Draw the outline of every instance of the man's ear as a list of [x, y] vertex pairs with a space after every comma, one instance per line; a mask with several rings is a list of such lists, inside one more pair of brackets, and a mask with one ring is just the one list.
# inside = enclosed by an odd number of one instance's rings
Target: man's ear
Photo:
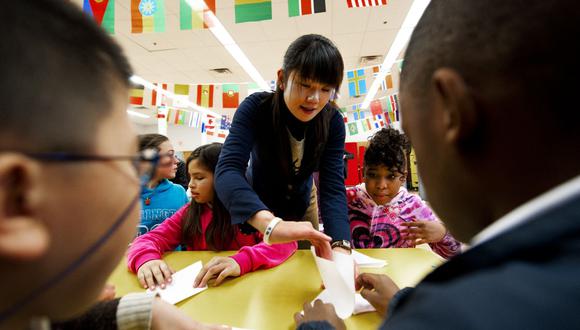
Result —
[[280, 88], [283, 92], [285, 86], [284, 85], [284, 73], [283, 69], [279, 69], [277, 72], [277, 85], [278, 83]]
[[0, 260], [23, 261], [39, 258], [47, 252], [49, 244], [49, 233], [45, 225], [37, 216], [42, 213], [38, 210], [41, 196], [40, 189], [41, 170], [38, 163], [26, 157], [16, 154], [3, 153], [0, 157]]
[[465, 145], [469, 141], [477, 134], [478, 127], [478, 112], [473, 97], [463, 79], [455, 70], [448, 68], [442, 68], [435, 71], [433, 75], [432, 80], [435, 101], [435, 105], [441, 108], [437, 112], [442, 114], [444, 134], [446, 141], [459, 146]]

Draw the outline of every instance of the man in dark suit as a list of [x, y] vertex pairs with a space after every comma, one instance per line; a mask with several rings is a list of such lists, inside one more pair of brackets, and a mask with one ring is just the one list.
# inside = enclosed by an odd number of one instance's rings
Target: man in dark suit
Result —
[[[412, 141], [427, 194], [433, 207], [455, 237], [472, 245], [469, 249], [432, 272], [416, 288], [400, 290], [387, 276], [364, 274], [356, 280], [363, 285], [362, 295], [387, 317], [381, 329], [567, 329], [580, 327], [580, 159], [580, 112], [577, 107], [580, 48], [575, 41], [580, 32], [580, 25], [570, 23], [580, 21], [580, 3], [573, 1], [433, 0], [414, 31], [406, 52], [400, 87], [404, 129]], [[305, 306], [305, 317], [295, 316], [301, 329], [344, 327], [329, 305]]]

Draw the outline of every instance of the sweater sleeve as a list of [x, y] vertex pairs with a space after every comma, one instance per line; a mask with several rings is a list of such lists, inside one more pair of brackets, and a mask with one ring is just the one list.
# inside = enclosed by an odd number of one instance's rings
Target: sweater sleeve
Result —
[[231, 256], [238, 264], [240, 267], [240, 276], [259, 269], [266, 269], [274, 267], [280, 264], [289, 258], [297, 249], [297, 244], [294, 240], [294, 242], [268, 245], [262, 242], [252, 246], [243, 246], [235, 255]]
[[161, 259], [164, 252], [174, 250], [181, 242], [181, 227], [182, 220], [185, 215], [189, 205], [188, 203], [169, 218], [164, 221], [157, 227], [153, 230], [136, 238], [128, 249], [127, 258], [127, 265], [130, 270], [135, 273], [146, 261]]
[[[429, 243], [430, 248], [442, 257], [447, 259], [459, 253], [460, 251], [460, 243], [447, 231], [443, 239], [438, 242], [433, 243]], [[413, 200], [412, 204], [414, 208], [413, 213], [414, 219], [422, 221], [435, 221], [440, 222], [430, 208], [421, 198], [416, 195], [413, 195]]]
[[240, 224], [245, 222], [258, 211], [263, 210], [268, 210], [268, 207], [264, 204], [248, 182], [245, 175], [247, 169], [251, 151], [254, 145], [256, 126], [256, 118], [259, 111], [259, 106], [262, 99], [259, 94], [255, 94], [246, 98], [241, 104], [235, 113], [229, 133], [222, 148], [215, 172], [215, 189], [219, 198], [230, 213], [232, 224]]
[[321, 159], [319, 180], [320, 184], [320, 207], [322, 220], [324, 224], [324, 230], [334, 241], [339, 240], [346, 240], [350, 241], [351, 236], [348, 218], [347, 205], [343, 172], [344, 163], [343, 159], [343, 155], [345, 139], [345, 131], [344, 122], [341, 115], [336, 110], [331, 119], [329, 133], [327, 143]]

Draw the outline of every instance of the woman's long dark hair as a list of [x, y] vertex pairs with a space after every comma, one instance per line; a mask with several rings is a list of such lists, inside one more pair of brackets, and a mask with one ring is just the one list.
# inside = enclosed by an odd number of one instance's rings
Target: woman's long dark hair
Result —
[[[208, 246], [211, 250], [219, 251], [228, 249], [235, 235], [237, 229], [237, 225], [231, 225], [230, 215], [218, 197], [214, 188], [213, 204], [212, 202], [213, 219], [207, 228], [205, 234], [205, 239]], [[194, 240], [201, 239], [203, 234], [200, 220], [204, 205], [198, 204], [193, 199], [182, 223], [182, 241], [189, 245], [193, 245]], [[207, 170], [213, 173], [215, 169], [222, 147], [222, 143], [211, 143], [199, 147], [190, 154], [186, 161], [186, 168], [189, 169], [189, 165], [193, 160], [197, 160], [199, 165], [203, 166]]]
[[[343, 80], [344, 62], [338, 49], [330, 40], [323, 36], [315, 34], [308, 34], [300, 37], [291, 44], [285, 54], [282, 67], [283, 73], [282, 81], [277, 81], [276, 90], [265, 102], [270, 101], [273, 109], [272, 118], [272, 127], [277, 139], [278, 158], [277, 162], [283, 174], [291, 178], [291, 157], [290, 144], [286, 132], [286, 122], [281, 112], [281, 107], [285, 106], [283, 92], [281, 85], [291, 88], [287, 83], [290, 74], [297, 74], [303, 79], [322, 83], [333, 87], [337, 93]], [[305, 135], [309, 141], [305, 142], [304, 156], [300, 172], [309, 175], [317, 169], [319, 160], [327, 140], [330, 120], [332, 113], [330, 109], [335, 108], [334, 102], [330, 102], [311, 122], [307, 123], [307, 131]]]

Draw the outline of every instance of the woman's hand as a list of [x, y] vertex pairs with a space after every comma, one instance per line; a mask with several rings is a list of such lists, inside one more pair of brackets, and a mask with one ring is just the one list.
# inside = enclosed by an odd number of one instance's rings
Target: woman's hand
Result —
[[446, 230], [445, 226], [441, 223], [437, 221], [415, 221], [411, 222], [405, 222], [400, 225], [407, 227], [400, 232], [404, 235], [406, 240], [412, 241], [413, 243], [417, 245], [425, 243], [435, 243], [440, 241], [444, 238], [446, 234]]
[[158, 285], [163, 289], [172, 280], [171, 275], [175, 272], [162, 260], [152, 260], [145, 263], [138, 269], [137, 274], [138, 279], [140, 283], [144, 288], [148, 288], [152, 290]]
[[[302, 221], [303, 222], [285, 221], [280, 221], [274, 228], [270, 236], [269, 241], [271, 243], [283, 243], [301, 240], [308, 240], [315, 248], [316, 254], [320, 257], [330, 260], [332, 260], [332, 252], [330, 244], [331, 238], [323, 233], [314, 228], [310, 222]], [[256, 213], [252, 218], [247, 222], [263, 234], [274, 216], [270, 211], [263, 210]]]
[[221, 284], [225, 278], [230, 277], [235, 277], [240, 276], [241, 271], [239, 266], [237, 262], [233, 259], [229, 257], [214, 257], [207, 263], [203, 267], [199, 273], [194, 281], [194, 287], [203, 287], [207, 285], [211, 280], [211, 286], [217, 286]]

